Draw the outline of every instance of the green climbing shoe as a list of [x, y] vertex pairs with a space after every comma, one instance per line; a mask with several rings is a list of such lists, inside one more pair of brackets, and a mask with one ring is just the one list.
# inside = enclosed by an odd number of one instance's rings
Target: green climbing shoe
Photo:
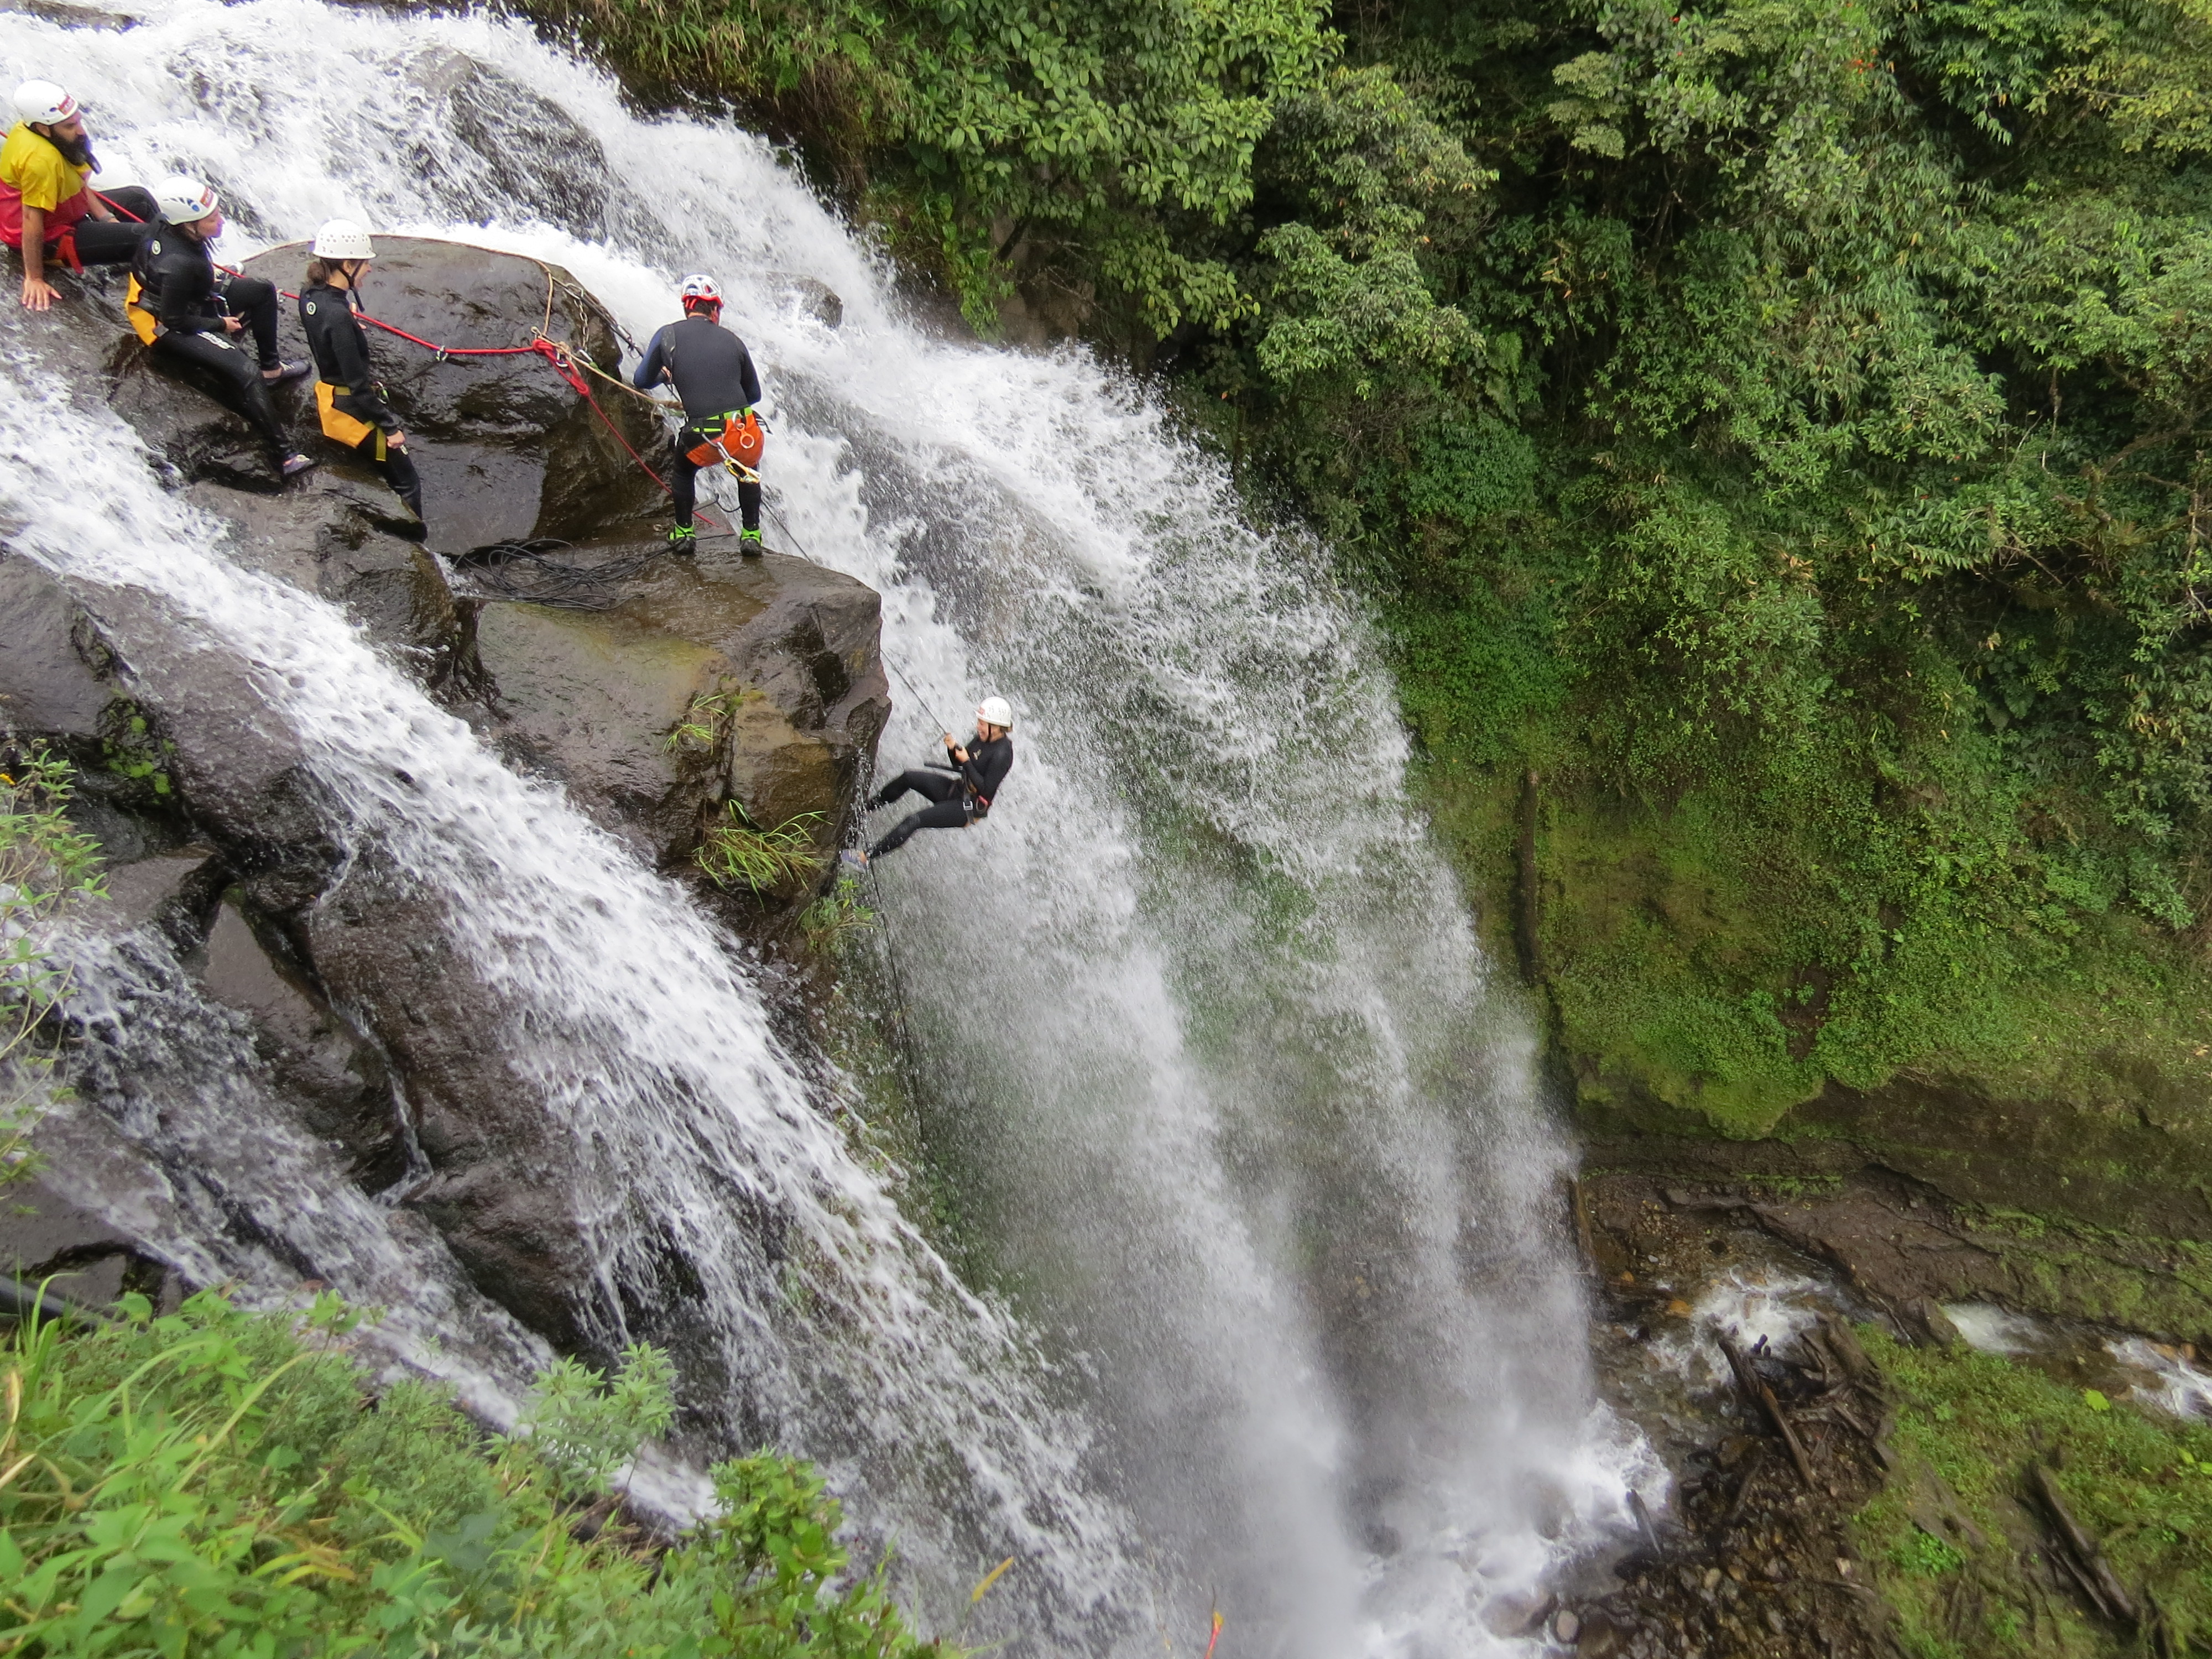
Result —
[[667, 533], [666, 544], [668, 551], [681, 556], [695, 556], [696, 550], [696, 534], [694, 527], [688, 526], [672, 526]]
[[743, 556], [759, 557], [764, 550], [762, 533], [757, 528], [741, 530], [739, 536], [739, 550]]

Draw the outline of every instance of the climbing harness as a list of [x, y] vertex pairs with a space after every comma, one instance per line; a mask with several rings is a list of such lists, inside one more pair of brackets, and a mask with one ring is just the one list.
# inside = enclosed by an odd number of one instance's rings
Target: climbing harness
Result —
[[740, 412], [733, 410], [698, 427], [703, 441], [686, 452], [686, 459], [695, 465], [703, 467], [720, 463], [744, 483], [757, 483], [760, 479], [757, 469], [764, 447], [764, 429], [755, 411], [749, 408]]

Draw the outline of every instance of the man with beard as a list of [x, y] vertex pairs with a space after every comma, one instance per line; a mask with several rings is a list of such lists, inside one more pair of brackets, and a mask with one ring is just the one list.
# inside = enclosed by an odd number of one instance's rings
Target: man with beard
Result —
[[28, 309], [43, 311], [58, 295], [46, 278], [49, 258], [72, 267], [126, 263], [157, 212], [151, 193], [136, 187], [119, 189], [104, 198], [87, 181], [98, 169], [77, 102], [65, 89], [52, 82], [31, 80], [17, 88], [13, 101], [18, 119], [0, 146], [0, 240], [22, 254], [25, 270], [21, 303]]

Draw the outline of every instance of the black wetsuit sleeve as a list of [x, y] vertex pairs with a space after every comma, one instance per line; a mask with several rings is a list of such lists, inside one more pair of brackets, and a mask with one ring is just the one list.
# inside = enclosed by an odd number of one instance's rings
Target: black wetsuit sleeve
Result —
[[173, 253], [161, 262], [158, 319], [164, 331], [175, 333], [226, 333], [222, 320], [210, 303], [213, 292], [213, 269], [204, 258], [175, 257]]
[[645, 356], [633, 379], [634, 388], [643, 391], [650, 391], [659, 385], [666, 369], [666, 344], [669, 327], [665, 325], [653, 337]]
[[738, 347], [744, 398], [744, 407], [750, 408], [760, 403], [763, 395], [761, 385], [749, 350], [740, 341]]

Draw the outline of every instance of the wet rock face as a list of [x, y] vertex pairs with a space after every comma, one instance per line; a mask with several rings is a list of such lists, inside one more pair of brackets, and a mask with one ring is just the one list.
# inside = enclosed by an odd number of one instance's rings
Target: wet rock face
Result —
[[[625, 584], [619, 602], [602, 612], [555, 611], [524, 605], [489, 605], [478, 621], [477, 647], [505, 748], [528, 767], [560, 780], [579, 805], [664, 869], [688, 864], [708, 824], [733, 799], [759, 827], [772, 829], [812, 814], [815, 846], [826, 855], [842, 843], [855, 786], [889, 713], [888, 688], [877, 652], [880, 599], [866, 586], [799, 559], [775, 554], [750, 560], [710, 550], [692, 560], [662, 559]], [[617, 559], [639, 550], [617, 544], [592, 552]]]
[[[890, 705], [878, 649], [878, 596], [861, 584], [792, 557], [746, 560], [711, 542], [696, 560], [647, 559], [641, 520], [660, 499], [589, 410], [537, 356], [440, 362], [413, 348], [380, 341], [374, 351], [408, 425], [442, 544], [415, 542], [390, 491], [348, 458], [280, 484], [240, 420], [198, 389], [153, 368], [93, 283], [44, 315], [0, 307], [0, 348], [27, 349], [63, 370], [83, 405], [104, 404], [135, 424], [173, 488], [228, 528], [228, 557], [343, 609], [386, 659], [659, 868], [687, 870], [706, 828], [734, 802], [764, 828], [806, 820], [822, 852], [838, 845]], [[455, 921], [368, 837], [355, 845], [309, 746], [269, 711], [252, 663], [209, 648], [205, 633], [147, 591], [56, 580], [26, 556], [0, 554], [0, 724], [61, 746], [81, 768], [76, 816], [107, 852], [118, 926], [158, 928], [202, 994], [236, 1021], [294, 1131], [321, 1141], [365, 1190], [390, 1193], [437, 1230], [484, 1291], [557, 1343], [586, 1344], [592, 1192], [559, 1096], [503, 987], [453, 951]], [[450, 343], [517, 344], [545, 325], [549, 273], [535, 263], [447, 244], [381, 238], [371, 304], [409, 331]], [[512, 602], [436, 550], [539, 533], [586, 542], [562, 558], [628, 566], [588, 613]], [[552, 330], [613, 365], [616, 337], [595, 303], [552, 271]], [[767, 940], [811, 896], [799, 889], [724, 903], [726, 919]], [[114, 1254], [131, 1243], [57, 1212], [56, 1250]], [[617, 394], [601, 402], [641, 448], [655, 434], [644, 406]], [[256, 264], [291, 287], [304, 260], [296, 248]], [[295, 387], [285, 404], [313, 453], [312, 400]]]
[[383, 486], [318, 471], [277, 495], [262, 496], [203, 483], [185, 492], [193, 501], [231, 522], [234, 553], [240, 562], [336, 604], [407, 665], [412, 676], [434, 690], [446, 689], [468, 664], [473, 607], [458, 603], [437, 559], [410, 536], [410, 517]]
[[[434, 547], [455, 550], [500, 540], [541, 536], [577, 540], [655, 509], [662, 496], [603, 422], [544, 357], [534, 354], [445, 358], [371, 327], [370, 357], [409, 434], [410, 450], [422, 475]], [[524, 348], [540, 334], [571, 347], [612, 374], [620, 362], [621, 343], [605, 311], [562, 268], [452, 241], [378, 235], [378, 258], [361, 290], [368, 313], [422, 339], [458, 349]], [[656, 415], [638, 399], [592, 380], [593, 396], [623, 440], [650, 457], [665, 445]], [[309, 257], [303, 245], [289, 245], [253, 258], [241, 269], [297, 292]], [[295, 303], [282, 301], [282, 348], [287, 357], [307, 355]], [[310, 393], [295, 392], [302, 437], [319, 433]], [[315, 435], [307, 451], [328, 462], [345, 452]]]

